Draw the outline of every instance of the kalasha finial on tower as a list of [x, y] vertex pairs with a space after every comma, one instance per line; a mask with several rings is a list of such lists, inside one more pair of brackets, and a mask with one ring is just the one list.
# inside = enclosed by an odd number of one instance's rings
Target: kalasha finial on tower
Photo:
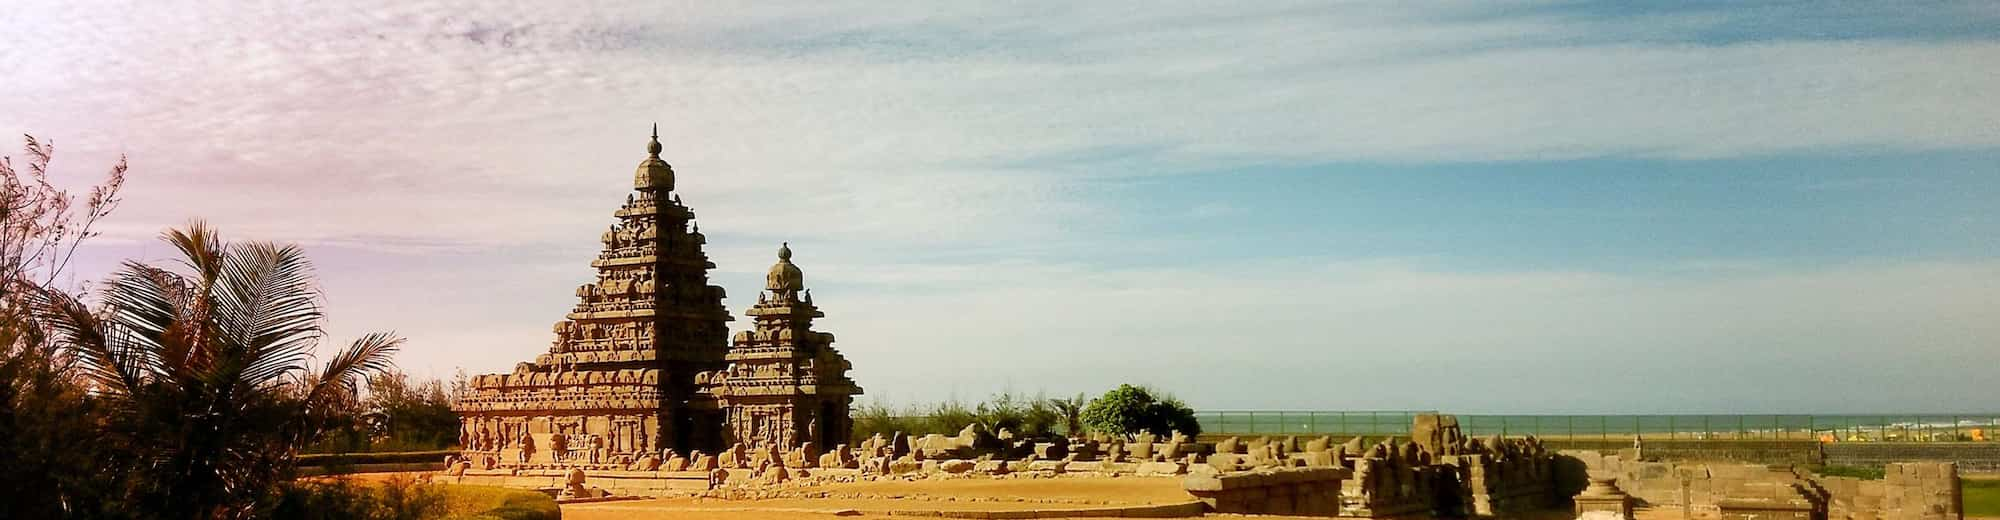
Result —
[[641, 190], [654, 190], [663, 192], [672, 190], [674, 182], [672, 169], [660, 156], [663, 148], [658, 138], [657, 129], [657, 123], [655, 123], [647, 147], [648, 157], [642, 161], [635, 173], [635, 188]]
[[788, 243], [784, 243], [778, 251], [778, 262], [771, 267], [767, 274], [767, 290], [775, 292], [783, 291], [787, 292], [796, 291], [803, 289], [803, 273], [796, 265], [791, 262], [792, 251], [788, 248]]

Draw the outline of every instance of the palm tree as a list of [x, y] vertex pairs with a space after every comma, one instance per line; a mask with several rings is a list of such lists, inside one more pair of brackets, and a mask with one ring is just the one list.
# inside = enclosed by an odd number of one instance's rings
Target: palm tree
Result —
[[331, 405], [354, 390], [359, 379], [387, 368], [402, 339], [389, 333], [370, 333], [351, 343], [315, 372], [308, 365], [323, 336], [323, 316], [310, 264], [299, 247], [261, 242], [226, 243], [208, 226], [196, 221], [185, 230], [169, 230], [162, 238], [180, 251], [180, 265], [172, 270], [128, 260], [103, 291], [104, 310], [94, 313], [77, 299], [57, 291], [43, 291], [36, 307], [59, 343], [71, 353], [97, 396], [111, 403], [106, 435], [132, 453], [121, 469], [134, 483], [130, 505], [165, 518], [233, 518], [246, 516], [288, 476], [298, 450], [319, 436], [328, 427]]
[[1065, 429], [1065, 434], [1073, 437], [1082, 435], [1084, 430], [1081, 419], [1081, 415], [1088, 402], [1085, 394], [1080, 393], [1072, 398], [1054, 398], [1047, 400], [1061, 418]]

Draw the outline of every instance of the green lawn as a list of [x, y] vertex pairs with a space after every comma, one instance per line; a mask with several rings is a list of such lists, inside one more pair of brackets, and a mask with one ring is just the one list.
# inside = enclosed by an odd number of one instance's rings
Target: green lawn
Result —
[[488, 486], [460, 485], [443, 485], [450, 520], [559, 520], [561, 516], [558, 506], [552, 498], [540, 492]]
[[2000, 517], [2000, 478], [1961, 478], [1963, 515], [1967, 517]]

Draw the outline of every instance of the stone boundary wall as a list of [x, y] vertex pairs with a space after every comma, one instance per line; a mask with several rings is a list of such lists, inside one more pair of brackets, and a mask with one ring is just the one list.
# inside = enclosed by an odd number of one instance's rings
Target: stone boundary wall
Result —
[[1925, 463], [1890, 463], [1885, 465], [1885, 477], [1880, 480], [1864, 480], [1848, 477], [1825, 477], [1817, 480], [1832, 495], [1831, 516], [1837, 520], [1957, 520], [1963, 518], [1961, 484], [1952, 463], [1929, 462]]
[[1333, 517], [1342, 515], [1342, 481], [1352, 476], [1351, 470], [1339, 468], [1269, 468], [1251, 471], [1201, 474], [1188, 477], [1184, 482], [1184, 488], [1207, 505], [1210, 510], [1221, 513], [1313, 516]]
[[1440, 457], [1443, 467], [1458, 469], [1455, 473], [1445, 476], [1458, 481], [1463, 511], [1451, 511], [1456, 514], [1468, 514], [1478, 517], [1497, 517], [1530, 512], [1546, 508], [1553, 502], [1556, 488], [1555, 465], [1551, 457], [1544, 455], [1511, 457], [1501, 460], [1487, 454], [1473, 454]]
[[[1827, 454], [1823, 453], [1819, 442], [1812, 440], [1696, 440], [1692, 439], [1664, 440], [1645, 439], [1640, 442], [1642, 454], [1646, 459], [1665, 461], [1731, 461], [1753, 464], [1783, 464], [1812, 467], [1826, 463]], [[1615, 454], [1634, 447], [1631, 440], [1564, 440], [1542, 439], [1543, 444], [1552, 451], [1590, 450], [1606, 454]]]
[[440, 471], [446, 469], [444, 462], [422, 462], [418, 463], [390, 463], [368, 464], [354, 464], [327, 466], [301, 466], [297, 468], [297, 474], [301, 476], [316, 476], [361, 473]]
[[1886, 463], [1884, 480], [1867, 480], [1845, 477], [1819, 477], [1793, 466], [1719, 463], [1628, 461], [1621, 455], [1606, 455], [1593, 451], [1568, 451], [1560, 454], [1596, 477], [1616, 476], [1618, 488], [1654, 509], [1680, 510], [1687, 516], [1720, 514], [1726, 517], [1738, 510], [1768, 518], [1828, 518], [1835, 520], [1962, 520], [1962, 495], [1956, 466], [1949, 462]]
[[[874, 473], [852, 468], [795, 468], [784, 470], [786, 480], [804, 478], [855, 480], [867, 475], [888, 476], [998, 476], [1024, 473], [1051, 476], [1070, 474], [1102, 476], [1177, 477], [1186, 474], [1189, 466], [1181, 462], [1110, 462], [1034, 461], [1023, 463], [1016, 461], [947, 459], [887, 465]], [[614, 496], [657, 496], [701, 492], [724, 486], [755, 486], [777, 483], [771, 481], [772, 469], [762, 474], [746, 468], [723, 468], [714, 474], [704, 471], [652, 471], [588, 470], [584, 472], [586, 487], [600, 489]], [[538, 468], [534, 469], [468, 469], [439, 477], [455, 483], [529, 489], [559, 489], [566, 486], [570, 468]]]
[[1200, 501], [1191, 500], [1181, 503], [1114, 506], [1080, 507], [1054, 506], [1031, 509], [1006, 509], [988, 510], [966, 509], [928, 509], [921, 507], [886, 509], [835, 509], [749, 507], [707, 507], [701, 506], [670, 509], [674, 513], [690, 517], [711, 516], [718, 513], [732, 513], [807, 514], [837, 516], [902, 517], [972, 519], [1063, 519], [1086, 518], [1191, 518], [1203, 516], [1209, 506]]
[[[1805, 467], [1828, 465], [1879, 467], [1889, 463], [1919, 461], [1947, 461], [1956, 463], [1959, 471], [1966, 473], [2000, 473], [2000, 442], [1848, 442], [1822, 443], [1811, 440], [1654, 440], [1642, 440], [1643, 457], [1651, 460], [1670, 461], [1732, 461], [1753, 464], [1786, 464]], [[1553, 451], [1591, 450], [1606, 454], [1617, 454], [1633, 448], [1631, 441], [1567, 440], [1542, 439], [1543, 444]]]
[[1914, 461], [1948, 461], [1956, 463], [1958, 470], [1965, 473], [2000, 473], [2000, 442], [1950, 442], [1916, 443], [1862, 442], [1837, 442], [1824, 445], [1825, 463], [1831, 465], [1881, 467], [1888, 463]]
[[[588, 486], [605, 490], [615, 496], [657, 496], [667, 494], [704, 491], [710, 489], [709, 476], [706, 472], [676, 472], [594, 471], [588, 473]], [[469, 470], [462, 475], [437, 477], [443, 481], [459, 484], [480, 485], [525, 489], [555, 490], [564, 487], [567, 470], [553, 469], [511, 471], [507, 470]]]

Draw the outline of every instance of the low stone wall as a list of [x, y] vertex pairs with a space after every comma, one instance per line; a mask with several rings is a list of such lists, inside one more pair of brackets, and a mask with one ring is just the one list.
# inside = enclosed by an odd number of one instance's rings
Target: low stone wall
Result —
[[[1444, 477], [1453, 473], [1450, 469], [1428, 464], [1429, 455], [1412, 443], [1397, 446], [1384, 443], [1373, 448], [1364, 456], [1346, 461], [1353, 469], [1353, 477], [1341, 483], [1340, 516], [1382, 518], [1430, 515], [1439, 509], [1437, 486], [1458, 486]], [[1451, 494], [1457, 496], [1468, 495], [1469, 491], [1454, 490]]]
[[[594, 471], [588, 473], [588, 485], [618, 496], [656, 496], [665, 494], [701, 491], [709, 489], [709, 475], [704, 472], [666, 472]], [[468, 470], [462, 475], [437, 477], [439, 481], [458, 484], [482, 485], [526, 489], [558, 490], [564, 486], [568, 470], [556, 469], [535, 470]]]
[[1624, 459], [1631, 454], [1607, 455], [1592, 451], [1561, 451], [1562, 456], [1581, 460], [1590, 473], [1615, 477], [1619, 488], [1639, 501], [1640, 505], [1665, 509], [1677, 509], [1707, 513], [1717, 513], [1717, 504], [1732, 493], [1743, 495], [1746, 485], [1754, 483], [1793, 482], [1806, 478], [1788, 465], [1762, 465], [1727, 463], [1698, 463], [1631, 461]]
[[1337, 468], [1271, 468], [1251, 471], [1192, 475], [1184, 481], [1185, 489], [1206, 504], [1212, 511], [1224, 513], [1342, 517], [1342, 481], [1352, 476], [1349, 470]]
[[1961, 485], [1953, 463], [1890, 463], [1885, 465], [1885, 477], [1880, 480], [1864, 480], [1848, 477], [1825, 477], [1817, 480], [1831, 495], [1831, 518], [1851, 520], [1957, 520], [1963, 518]]
[[1441, 461], [1445, 466], [1459, 470], [1455, 476], [1464, 491], [1465, 511], [1457, 511], [1479, 517], [1491, 517], [1536, 511], [1551, 506], [1555, 495], [1554, 464], [1551, 457], [1520, 454], [1498, 457], [1486, 454], [1443, 456]]
[[[1730, 461], [1753, 464], [1785, 464], [1806, 467], [1829, 465], [1880, 467], [1887, 463], [1919, 461], [1955, 462], [1960, 472], [1968, 473], [2000, 473], [2000, 442], [1836, 442], [1823, 444], [1814, 440], [1647, 440], [1641, 442], [1643, 455], [1647, 460], [1670, 461]], [[1617, 454], [1633, 448], [1632, 441], [1575, 439], [1567, 440], [1545, 440], [1544, 445], [1555, 451], [1589, 450], [1605, 454]]]
[[[1697, 440], [1693, 439], [1665, 440], [1644, 439], [1639, 443], [1645, 459], [1663, 461], [1729, 461], [1753, 464], [1781, 464], [1812, 467], [1825, 463], [1828, 455], [1822, 452], [1820, 443], [1813, 440]], [[1616, 454], [1634, 447], [1631, 440], [1602, 440], [1580, 439], [1556, 440], [1544, 439], [1542, 443], [1554, 452], [1586, 450], [1607, 454]]]
[[1946, 461], [1955, 463], [1959, 471], [1966, 473], [2000, 473], [2000, 442], [1940, 442], [1918, 443], [1868, 442], [1837, 442], [1824, 445], [1825, 463], [1831, 465], [1881, 467], [1889, 463], [1915, 461]]
[[303, 466], [296, 468], [299, 476], [315, 476], [360, 473], [407, 472], [440, 471], [446, 468], [444, 462], [417, 462], [411, 463], [348, 464], [329, 466]]
[[1945, 462], [1892, 463], [1885, 465], [1887, 476], [1879, 481], [1842, 477], [1818, 477], [1793, 466], [1714, 463], [1627, 461], [1620, 455], [1606, 455], [1592, 451], [1563, 452], [1561, 456], [1579, 462], [1590, 474], [1615, 477], [1619, 488], [1650, 508], [1682, 511], [1686, 517], [1716, 515], [1723, 517], [1856, 520], [1958, 520], [1962, 518], [1960, 485], [1955, 464]]

